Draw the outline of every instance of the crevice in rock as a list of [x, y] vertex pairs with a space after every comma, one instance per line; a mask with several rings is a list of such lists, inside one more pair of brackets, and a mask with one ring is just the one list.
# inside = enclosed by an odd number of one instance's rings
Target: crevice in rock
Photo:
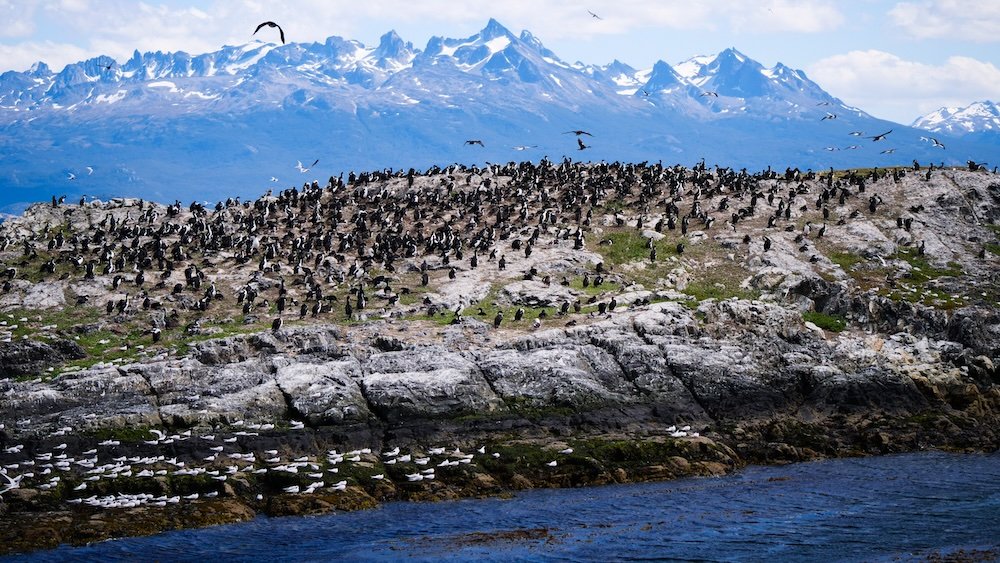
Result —
[[276, 377], [273, 378], [274, 382], [277, 388], [282, 395], [286, 406], [287, 414], [287, 419], [300, 421], [310, 428], [315, 429], [315, 425], [312, 424], [308, 416], [297, 408], [294, 403], [294, 400], [291, 394], [283, 388]]
[[707, 407], [694, 389], [694, 375], [689, 375], [686, 377], [683, 375], [678, 375], [677, 371], [672, 368], [666, 356], [663, 357], [674, 378], [676, 378], [689, 394], [692, 400], [705, 414], [713, 423], [718, 424], [719, 420], [713, 415], [711, 410]]
[[[166, 421], [162, 415], [161, 406], [161, 399], [156, 387], [149, 376], [142, 370], [137, 370], [134, 372], [144, 379], [149, 387], [154, 407], [156, 409], [157, 417], [159, 420], [159, 425], [165, 427], [171, 427], [167, 420]], [[127, 376], [128, 372], [118, 367], [119, 376]]]

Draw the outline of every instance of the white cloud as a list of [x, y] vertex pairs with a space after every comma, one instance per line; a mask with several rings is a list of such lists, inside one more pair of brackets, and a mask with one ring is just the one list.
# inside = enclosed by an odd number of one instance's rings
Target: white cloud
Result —
[[924, 0], [897, 3], [888, 13], [892, 23], [910, 35], [919, 39], [948, 38], [981, 42], [1000, 42], [1000, 3], [995, 1], [967, 0]]
[[944, 106], [965, 106], [976, 100], [1000, 98], [1000, 70], [994, 64], [967, 57], [952, 56], [939, 66], [905, 60], [893, 54], [876, 50], [851, 52], [822, 59], [807, 68], [809, 75], [835, 96], [876, 116], [907, 124], [919, 116]]
[[3, 23], [0, 27], [0, 38], [6, 37], [11, 38], [28, 37], [36, 31], [35, 16], [36, 5], [32, 2], [28, 2], [15, 0], [0, 0], [0, 19]]
[[89, 52], [75, 45], [45, 41], [40, 42], [24, 42], [13, 45], [6, 45], [0, 44], [0, 60], [5, 61], [0, 71], [9, 70], [25, 71], [35, 62], [42, 61], [49, 65], [53, 71], [58, 72], [67, 64], [88, 58]]
[[731, 16], [733, 28], [743, 32], [755, 31], [760, 33], [781, 32], [814, 33], [828, 32], [840, 28], [846, 19], [836, 5], [830, 2], [811, 0], [770, 0], [762, 4], [744, 3], [739, 5]]

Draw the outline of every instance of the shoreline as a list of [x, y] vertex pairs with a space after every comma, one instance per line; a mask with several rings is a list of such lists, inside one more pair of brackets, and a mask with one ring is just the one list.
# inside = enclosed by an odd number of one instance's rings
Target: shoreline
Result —
[[440, 169], [406, 176], [386, 171], [266, 194], [256, 200], [167, 206], [129, 199], [98, 203], [36, 205], [0, 228], [0, 545], [11, 551], [249, 518], [258, 513], [297, 514], [373, 506], [386, 500], [462, 498], [534, 487], [565, 487], [725, 473], [746, 465], [932, 449], [994, 451], [1000, 444], [1000, 176], [985, 171], [881, 169], [821, 173], [613, 163], [545, 162]]
[[[626, 439], [620, 434], [569, 436], [545, 442], [537, 438], [500, 443], [481, 435], [486, 454], [474, 455], [471, 463], [436, 468], [435, 479], [410, 483], [404, 476], [418, 467], [410, 463], [386, 465], [382, 454], [360, 454], [363, 459], [350, 467], [342, 464], [339, 478], [349, 482], [344, 490], [291, 494], [281, 491], [285, 485], [306, 481], [295, 475], [231, 478], [220, 485], [206, 480], [196, 483], [176, 476], [140, 486], [138, 478], [118, 478], [105, 492], [146, 489], [155, 482], [163, 496], [189, 494], [194, 486], [219, 492], [217, 498], [192, 500], [162, 507], [150, 505], [132, 508], [100, 509], [62, 504], [55, 497], [74, 493], [22, 489], [4, 501], [0, 518], [0, 554], [7, 555], [50, 549], [63, 545], [81, 545], [117, 538], [152, 535], [171, 530], [196, 528], [251, 520], [262, 514], [269, 517], [313, 515], [373, 508], [394, 501], [435, 501], [510, 496], [522, 490], [541, 488], [569, 488], [615, 484], [667, 481], [683, 477], [728, 475], [753, 465], [780, 465], [826, 459], [877, 456], [932, 450], [956, 453], [992, 453], [1000, 449], [998, 438], [966, 434], [948, 437], [938, 430], [953, 421], [927, 412], [924, 420], [885, 418], [864, 421], [869, 430], [856, 435], [857, 426], [837, 429], [831, 437], [846, 449], [831, 451], [831, 440], [809, 443], [809, 432], [830, 431], [829, 427], [805, 427], [791, 420], [738, 429], [745, 442], [735, 443], [732, 435], [723, 436], [710, 431], [707, 436], [672, 438], [664, 433], [668, 426], [649, 427], [644, 440]], [[307, 429], [260, 436], [261, 445], [246, 444], [243, 449], [252, 450], [282, 444], [304, 443], [306, 437], [317, 439], [315, 430]], [[287, 457], [322, 459], [323, 451], [309, 457], [304, 450], [290, 452]], [[432, 458], [441, 460], [462, 458], [452, 450]], [[853, 434], [862, 439], [857, 442], [842, 442], [842, 437]], [[382, 473], [385, 479], [369, 478]], [[560, 453], [571, 446], [573, 453]], [[545, 430], [545, 420], [536, 429]]]

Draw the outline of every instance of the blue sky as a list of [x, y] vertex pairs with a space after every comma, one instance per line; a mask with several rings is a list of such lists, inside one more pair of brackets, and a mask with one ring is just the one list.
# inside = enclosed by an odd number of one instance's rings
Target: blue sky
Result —
[[258, 22], [271, 19], [282, 25], [289, 41], [321, 41], [332, 34], [373, 45], [381, 34], [392, 29], [421, 49], [432, 35], [463, 37], [476, 33], [492, 16], [516, 33], [526, 28], [565, 61], [604, 64], [616, 58], [637, 68], [649, 68], [659, 59], [674, 64], [691, 57], [734, 47], [768, 67], [778, 62], [801, 69], [830, 93], [878, 117], [905, 123], [942, 106], [964, 106], [980, 100], [1000, 101], [1000, 0], [860, 0], [839, 2], [824, 0], [489, 0], [302, 0], [285, 2], [274, 0], [0, 0], [0, 70], [26, 70], [34, 61], [43, 60], [57, 71], [68, 63], [103, 54], [125, 61], [135, 49], [200, 53], [218, 49], [221, 45], [245, 43]]

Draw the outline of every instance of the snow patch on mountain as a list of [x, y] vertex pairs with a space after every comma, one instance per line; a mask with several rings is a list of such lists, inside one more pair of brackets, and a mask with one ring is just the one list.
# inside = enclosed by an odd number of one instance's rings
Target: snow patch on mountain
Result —
[[916, 119], [910, 126], [938, 133], [947, 133], [955, 135], [988, 132], [1000, 132], [1000, 105], [987, 100], [973, 103], [965, 107], [944, 107]]

